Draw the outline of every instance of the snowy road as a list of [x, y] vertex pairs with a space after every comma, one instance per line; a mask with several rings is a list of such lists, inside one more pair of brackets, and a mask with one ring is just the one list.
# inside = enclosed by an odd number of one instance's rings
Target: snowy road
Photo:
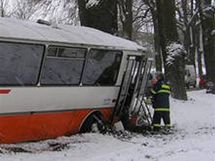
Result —
[[[50, 140], [33, 143], [28, 143], [13, 145], [0, 145], [0, 161], [77, 161], [215, 161], [215, 95], [205, 94], [205, 91], [193, 91], [188, 93], [189, 95], [189, 101], [185, 102], [181, 101], [171, 100], [171, 106], [172, 110], [171, 113], [172, 121], [175, 126], [175, 131], [173, 134], [165, 135], [152, 135], [130, 134], [128, 139], [118, 139], [110, 135], [90, 134], [79, 135], [68, 137], [62, 137], [55, 140]], [[12, 149], [18, 153], [12, 152], [7, 149]]]

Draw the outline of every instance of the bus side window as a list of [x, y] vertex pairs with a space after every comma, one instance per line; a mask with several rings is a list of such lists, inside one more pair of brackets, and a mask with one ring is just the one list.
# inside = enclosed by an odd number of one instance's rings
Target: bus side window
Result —
[[74, 48], [58, 47], [50, 46], [48, 50], [48, 54], [46, 58], [45, 57], [45, 62], [42, 71], [41, 81], [41, 85], [79, 85], [85, 59], [86, 52], [87, 50], [83, 48]]
[[45, 47], [44, 45], [21, 43], [0, 42], [0, 85], [5, 85], [22, 86], [27, 85], [31, 86], [32, 85], [36, 85], [38, 80], [40, 67]]
[[120, 66], [122, 57], [122, 52], [120, 51], [103, 50], [99, 49], [91, 49], [89, 53], [89, 57], [86, 63], [83, 75], [83, 79], [82, 81], [83, 85], [89, 85], [108, 86], [114, 86], [116, 82], [117, 79]]

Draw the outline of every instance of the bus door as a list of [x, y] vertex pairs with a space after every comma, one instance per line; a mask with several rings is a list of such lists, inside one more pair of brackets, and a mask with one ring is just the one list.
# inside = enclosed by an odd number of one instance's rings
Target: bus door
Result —
[[[144, 94], [145, 89], [147, 82], [149, 73], [151, 68], [152, 60], [153, 59], [147, 59], [143, 56], [136, 56], [132, 55], [127, 57], [127, 64], [122, 83], [116, 106], [114, 110], [113, 117], [117, 117], [117, 118], [122, 120], [124, 119], [128, 119], [130, 114], [137, 114], [140, 110], [140, 108], [143, 109], [142, 105]], [[138, 103], [137, 99], [138, 100], [141, 100], [140, 99], [142, 100]]]
[[148, 58], [147, 61], [145, 61], [140, 70], [140, 72], [138, 76], [137, 75], [137, 80], [135, 88], [133, 94], [130, 104], [129, 113], [131, 115], [142, 115], [139, 113], [144, 113], [145, 117], [148, 117], [145, 119], [149, 119], [147, 121], [149, 124], [151, 121], [151, 116], [150, 111], [147, 105], [146, 103], [145, 105], [145, 101], [147, 93], [146, 93], [148, 89], [147, 89], [151, 83], [149, 81], [150, 72], [153, 60], [154, 59]]
[[133, 98], [133, 93], [135, 88], [138, 83], [139, 80], [137, 78], [141, 70], [142, 65], [143, 67], [144, 60], [143, 56], [130, 55], [129, 57], [128, 55], [127, 62], [126, 69], [125, 69], [122, 83], [119, 95], [117, 101], [116, 107], [115, 107], [113, 116], [120, 117], [121, 117], [122, 114], [129, 110], [129, 106], [131, 102], [132, 96]]

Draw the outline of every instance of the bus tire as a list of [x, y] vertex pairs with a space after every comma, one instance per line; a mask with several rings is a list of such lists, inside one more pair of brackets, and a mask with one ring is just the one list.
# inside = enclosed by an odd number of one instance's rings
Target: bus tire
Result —
[[97, 112], [90, 114], [84, 122], [82, 126], [81, 127], [80, 132], [83, 133], [87, 133], [91, 132], [96, 133], [105, 133], [106, 129], [105, 131], [106, 127], [105, 129], [105, 124], [102, 114], [98, 112]]

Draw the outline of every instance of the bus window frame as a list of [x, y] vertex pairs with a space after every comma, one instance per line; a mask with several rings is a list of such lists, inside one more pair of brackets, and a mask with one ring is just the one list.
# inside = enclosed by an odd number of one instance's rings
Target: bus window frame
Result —
[[25, 87], [23, 86], [28, 87], [33, 87], [37, 86], [40, 80], [41, 66], [42, 66], [44, 57], [46, 53], [46, 45], [42, 43], [25, 42], [13, 41], [8, 41], [0, 40], [0, 43], [18, 44], [28, 45], [32, 45], [41, 46], [43, 47], [43, 49], [41, 57], [41, 61], [39, 63], [38, 73], [36, 77], [36, 80], [34, 84], [0, 84], [0, 87]]
[[[41, 67], [41, 71], [39, 83], [41, 87], [72, 87], [70, 86], [75, 87], [79, 87], [80, 85], [81, 79], [83, 74], [83, 70], [85, 65], [86, 58], [88, 53], [88, 48], [86, 47], [80, 46], [82, 47], [76, 46], [70, 46], [64, 45], [66, 46], [61, 45], [57, 45], [51, 44], [52, 45], [47, 45], [46, 50], [46, 55], [45, 53], [43, 63]], [[43, 84], [41, 83], [43, 70], [45, 63], [46, 58], [50, 58], [72, 60], [83, 60], [83, 65], [80, 76], [79, 82], [76, 84]], [[71, 48], [74, 49], [83, 49], [85, 50], [84, 55], [85, 56], [81, 58], [81, 57], [72, 58], [68, 57], [64, 57], [58, 56], [58, 52], [56, 55], [57, 56], [49, 56], [48, 53], [49, 48], [57, 48], [57, 51], [59, 51], [59, 49]]]
[[[83, 70], [81, 82], [81, 86], [88, 87], [119, 87], [122, 85], [116, 85], [117, 82], [119, 77], [119, 74], [123, 60], [123, 50], [113, 49], [97, 48], [89, 48], [87, 54], [84, 66], [84, 70]], [[84, 84], [83, 81], [83, 76], [86, 68], [85, 68], [88, 61], [90, 57], [90, 51], [92, 50], [101, 50], [108, 51], [119, 52], [120, 54], [119, 53], [120, 57], [120, 61], [119, 68], [117, 74], [116, 79], [113, 85], [100, 85], [96, 84], [90, 85], [92, 84], [87, 85], [89, 84]]]

